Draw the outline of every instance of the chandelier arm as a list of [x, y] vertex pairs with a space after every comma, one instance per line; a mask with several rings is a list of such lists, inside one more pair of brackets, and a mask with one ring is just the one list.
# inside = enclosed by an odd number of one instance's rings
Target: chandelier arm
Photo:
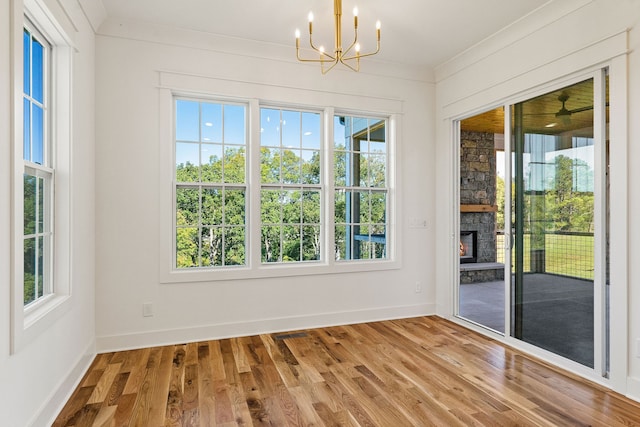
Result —
[[310, 32], [309, 37], [309, 44], [312, 49], [317, 52], [322, 56], [324, 56], [328, 57], [331, 61], [335, 61], [336, 59], [337, 58], [327, 53], [322, 51], [314, 45], [312, 37], [312, 35]]
[[358, 54], [347, 57], [341, 59], [345, 61], [352, 60], [357, 58], [361, 58], [375, 55], [376, 54], [380, 51], [380, 43], [378, 40], [377, 45], [377, 49], [374, 51], [368, 53], [362, 54]]
[[350, 64], [350, 63], [344, 61], [348, 61], [350, 58], [340, 58], [340, 61], [338, 61], [353, 71], [358, 72], [359, 72], [359, 68], [360, 64], [359, 57], [351, 57], [352, 60], [353, 59], [358, 58], [357, 62], [355, 67]]
[[[348, 54], [350, 50], [354, 48], [358, 42], [358, 33], [357, 28], [354, 28], [354, 39], [353, 41], [346, 50], [344, 50], [342, 57], [343, 58], [349, 59], [350, 58], [346, 55]], [[356, 56], [351, 56], [354, 57]]]
[[336, 66], [340, 61], [337, 59], [336, 59], [331, 63], [333, 64], [326, 69], [325, 70], [324, 65], [327, 61], [321, 63], [321, 71], [323, 75], [326, 74]]

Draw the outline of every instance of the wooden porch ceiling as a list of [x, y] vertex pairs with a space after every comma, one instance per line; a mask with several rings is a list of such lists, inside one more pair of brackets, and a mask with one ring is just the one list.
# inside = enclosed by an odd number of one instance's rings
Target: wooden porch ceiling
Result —
[[[523, 125], [526, 133], [555, 135], [570, 131], [576, 132], [582, 129], [587, 129], [593, 127], [593, 83], [591, 79], [572, 86], [548, 93], [527, 101], [523, 105]], [[503, 106], [460, 121], [461, 129], [468, 131], [504, 134], [504, 111]], [[565, 107], [570, 114], [563, 116], [555, 116], [563, 108], [560, 98], [566, 95]], [[606, 97], [608, 103], [608, 90]]]

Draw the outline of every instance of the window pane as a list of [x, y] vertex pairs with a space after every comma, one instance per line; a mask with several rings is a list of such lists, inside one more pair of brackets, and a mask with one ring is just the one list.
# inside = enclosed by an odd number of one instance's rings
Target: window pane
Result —
[[245, 107], [237, 105], [224, 105], [224, 140], [225, 144], [230, 144], [245, 145], [246, 138], [245, 113]]
[[32, 96], [37, 102], [44, 103], [44, 54], [43, 45], [34, 39], [32, 43], [32, 67], [31, 71], [32, 75]]
[[198, 228], [194, 227], [178, 227], [176, 231], [176, 267], [180, 268], [191, 267], [198, 267], [198, 248], [199, 244], [198, 233]]
[[320, 164], [320, 151], [303, 150], [301, 154], [302, 158], [302, 184], [320, 184], [320, 175], [321, 171]]
[[302, 208], [301, 191], [290, 190], [288, 191], [283, 191], [282, 194], [283, 198], [281, 201], [283, 208], [283, 224], [298, 224], [301, 222]]
[[177, 210], [176, 215], [176, 225], [198, 225], [199, 199], [199, 190], [196, 188], [176, 188], [176, 206]]
[[30, 95], [31, 91], [30, 87], [31, 81], [30, 75], [31, 71], [31, 38], [30, 33], [26, 30], [24, 30], [23, 35], [23, 91], [25, 95]]
[[215, 182], [219, 183], [222, 182], [223, 170], [223, 165], [222, 152], [223, 146], [219, 144], [201, 144], [201, 178], [202, 182]]
[[211, 266], [223, 266], [223, 260], [222, 250], [223, 246], [223, 229], [219, 227], [203, 227], [201, 234], [202, 249], [201, 253], [200, 266], [206, 267]]
[[263, 190], [261, 192], [261, 224], [271, 225], [280, 224], [282, 219], [282, 207], [280, 201], [281, 199], [279, 190]]
[[192, 141], [196, 142], [200, 140], [199, 126], [200, 120], [200, 113], [199, 102], [183, 100], [176, 100], [176, 141]]
[[355, 182], [360, 182], [356, 185], [363, 187], [369, 187], [369, 179], [368, 174], [369, 170], [368, 165], [368, 154], [357, 154], [354, 156], [356, 161], [359, 161], [359, 165], [355, 164], [354, 167], [354, 176], [357, 178]]
[[261, 259], [263, 263], [278, 262], [280, 261], [281, 226], [263, 226], [261, 229], [261, 250], [262, 254]]
[[199, 182], [199, 166], [200, 162], [199, 157], [199, 145], [192, 143], [176, 143], [176, 182]]
[[24, 257], [23, 261], [24, 265], [24, 305], [34, 301], [36, 297], [36, 238], [24, 239]]
[[283, 251], [282, 262], [292, 262], [301, 260], [300, 251], [300, 226], [289, 225], [283, 227], [283, 240], [282, 245]]
[[38, 178], [38, 182], [37, 213], [38, 217], [37, 226], [37, 232], [42, 233], [49, 230], [45, 230], [44, 215], [45, 217], [45, 204], [47, 199], [45, 191], [45, 180], [42, 178]]
[[202, 103], [201, 108], [202, 119], [201, 128], [202, 142], [210, 142], [223, 143], [222, 133], [223, 131], [222, 110], [222, 104]]
[[347, 186], [347, 161], [348, 157], [346, 152], [339, 152], [334, 153], [334, 172], [335, 186]]
[[335, 259], [338, 260], [346, 259], [347, 245], [346, 237], [348, 234], [348, 226], [342, 225], [336, 225], [335, 230]]
[[37, 214], [36, 213], [38, 209], [37, 202], [37, 178], [31, 175], [25, 174], [23, 176], [23, 186], [24, 200], [23, 211], [24, 235], [31, 235], [36, 233]]
[[31, 104], [28, 99], [24, 99], [23, 102], [23, 156], [24, 160], [31, 161]]
[[347, 192], [343, 190], [338, 190], [335, 192], [334, 217], [335, 223], [337, 224], [349, 222], [349, 218], [347, 215], [347, 211], [351, 212], [350, 205], [351, 207], [350, 199]]
[[44, 151], [44, 116], [42, 108], [32, 103], [32, 128], [31, 132], [32, 156], [31, 161], [35, 163], [43, 165]]
[[38, 245], [37, 266], [37, 289], [36, 298], [44, 297], [44, 265], [45, 239], [42, 237], [38, 237], [37, 240]]
[[386, 193], [376, 191], [371, 193], [371, 223], [377, 223], [382, 224], [386, 223]]
[[232, 148], [226, 147], [224, 155], [224, 183], [245, 183], [245, 148]]
[[261, 183], [280, 183], [280, 150], [278, 149], [261, 148]]
[[306, 191], [302, 193], [303, 209], [302, 219], [303, 223], [308, 224], [319, 224], [320, 222], [321, 209], [320, 198], [320, 190], [316, 191]]
[[305, 112], [302, 115], [302, 148], [320, 149], [321, 135], [320, 118], [320, 114]]
[[225, 257], [224, 261], [225, 265], [241, 265], [245, 264], [245, 227], [229, 227], [225, 229]]
[[297, 184], [301, 182], [301, 167], [299, 154], [299, 150], [284, 150], [282, 156], [282, 179], [283, 183], [290, 184]]
[[261, 111], [261, 146], [276, 147], [280, 147], [280, 111], [278, 110], [263, 108]]
[[358, 197], [356, 204], [357, 209], [359, 212], [359, 222], [365, 224], [371, 222], [370, 213], [370, 208], [369, 204], [371, 196], [370, 192], [366, 191], [357, 193], [356, 197]]
[[303, 226], [302, 243], [302, 251], [303, 249], [302, 260], [305, 261], [320, 260], [320, 238], [321, 238], [319, 226]]
[[230, 225], [234, 225], [245, 226], [245, 189], [241, 190], [225, 190], [225, 224]]
[[386, 156], [380, 155], [370, 155], [368, 160], [368, 166], [369, 186], [372, 187], [378, 187], [378, 188], [386, 186]]
[[282, 111], [282, 146], [288, 148], [299, 148], [301, 145], [301, 112], [286, 111]]
[[203, 225], [223, 225], [222, 192], [220, 188], [207, 188], [202, 190], [202, 203], [201, 220]]
[[347, 148], [347, 145], [345, 141], [347, 137], [346, 132], [346, 128], [345, 126], [347, 118], [343, 116], [334, 116], [334, 148], [339, 150], [343, 150]]

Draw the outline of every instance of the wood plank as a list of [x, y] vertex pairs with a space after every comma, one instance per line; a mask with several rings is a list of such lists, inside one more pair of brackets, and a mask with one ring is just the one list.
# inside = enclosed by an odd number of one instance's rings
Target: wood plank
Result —
[[98, 355], [54, 423], [54, 427], [71, 426], [236, 426], [240, 425], [393, 426], [534, 425], [538, 426], [581, 425], [640, 426], [640, 404], [569, 373], [565, 372], [449, 321], [431, 316], [315, 329], [277, 335], [272, 334], [151, 348]]
[[498, 212], [498, 207], [495, 205], [470, 204], [464, 204], [460, 206], [460, 213], [475, 213], [494, 212]]

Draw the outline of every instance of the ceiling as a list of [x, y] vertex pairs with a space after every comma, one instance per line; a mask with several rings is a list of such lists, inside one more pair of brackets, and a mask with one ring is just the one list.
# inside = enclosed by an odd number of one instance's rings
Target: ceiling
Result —
[[[363, 52], [375, 48], [375, 22], [379, 19], [382, 24], [381, 51], [376, 57], [376, 61], [385, 61], [418, 66], [435, 67], [476, 44], [552, 0], [401, 0], [397, 1], [381, 0], [343, 0], [343, 44], [350, 43], [353, 6], [359, 7], [359, 32]], [[298, 27], [303, 34], [302, 43], [306, 43], [307, 17], [309, 10], [314, 12], [314, 37], [318, 45], [333, 46], [333, 0], [102, 0], [110, 20], [139, 21], [233, 37], [253, 40], [294, 47], [294, 32]]]
[[[528, 133], [555, 135], [570, 131], [577, 135], [583, 130], [589, 132], [593, 125], [594, 112], [593, 107], [593, 80], [587, 80], [577, 84], [553, 91], [522, 103], [523, 130]], [[504, 109], [500, 107], [465, 119], [460, 122], [461, 129], [468, 131], [496, 133], [500, 134], [504, 133]], [[556, 115], [561, 109], [563, 105], [561, 99], [565, 99], [564, 106], [569, 113], [565, 115]], [[608, 103], [608, 84], [605, 99]], [[608, 107], [605, 112], [608, 114]]]

